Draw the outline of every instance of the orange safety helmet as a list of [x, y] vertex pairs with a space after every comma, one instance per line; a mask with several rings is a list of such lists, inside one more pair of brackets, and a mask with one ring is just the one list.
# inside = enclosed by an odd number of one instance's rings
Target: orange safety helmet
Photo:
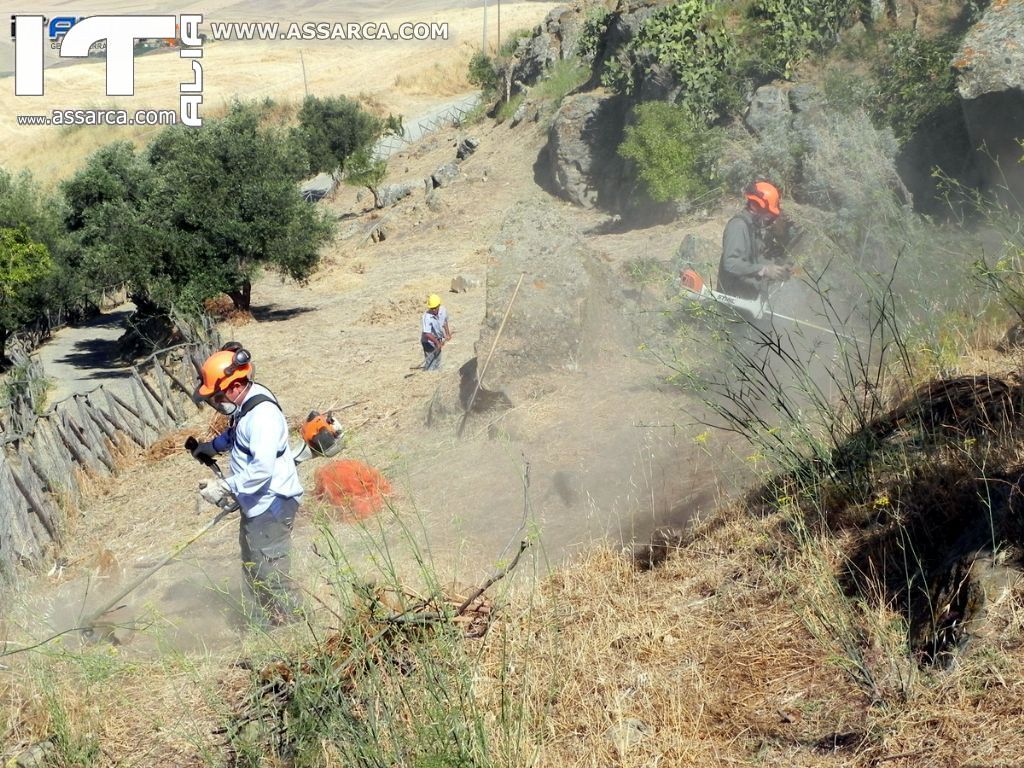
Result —
[[781, 193], [775, 185], [767, 181], [759, 180], [748, 185], [744, 190], [744, 194], [747, 200], [761, 210], [776, 216], [781, 215], [780, 207]]
[[200, 368], [200, 382], [197, 392], [198, 396], [205, 399], [224, 391], [234, 382], [252, 379], [253, 369], [250, 352], [240, 347], [236, 349], [223, 349], [210, 355]]

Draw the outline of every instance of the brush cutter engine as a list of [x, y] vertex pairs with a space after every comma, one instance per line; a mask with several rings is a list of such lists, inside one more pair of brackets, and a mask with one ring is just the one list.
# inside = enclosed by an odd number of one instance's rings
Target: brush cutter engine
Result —
[[303, 441], [315, 456], [333, 457], [341, 451], [344, 445], [344, 430], [341, 425], [330, 411], [325, 414], [315, 411], [311, 411], [302, 427], [301, 433]]

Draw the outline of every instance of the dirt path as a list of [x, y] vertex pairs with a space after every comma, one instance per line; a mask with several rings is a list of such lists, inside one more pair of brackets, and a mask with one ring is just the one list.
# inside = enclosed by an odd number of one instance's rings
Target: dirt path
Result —
[[47, 401], [54, 403], [73, 395], [87, 392], [101, 385], [110, 388], [119, 388], [131, 372], [119, 359], [118, 339], [125, 331], [124, 323], [135, 307], [129, 304], [100, 315], [80, 324], [61, 329], [35, 353], [42, 364], [45, 374], [52, 383]]

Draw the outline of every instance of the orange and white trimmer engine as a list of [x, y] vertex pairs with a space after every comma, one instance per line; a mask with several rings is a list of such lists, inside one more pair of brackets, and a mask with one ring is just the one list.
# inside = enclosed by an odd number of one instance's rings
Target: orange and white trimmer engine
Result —
[[694, 293], [700, 294], [704, 292], [705, 285], [703, 280], [697, 272], [688, 268], [680, 271], [680, 279], [681, 287]]
[[322, 415], [319, 411], [311, 411], [301, 429], [301, 434], [303, 441], [315, 455], [329, 457], [335, 456], [342, 450], [344, 443], [344, 430], [341, 425], [334, 417], [332, 411]]

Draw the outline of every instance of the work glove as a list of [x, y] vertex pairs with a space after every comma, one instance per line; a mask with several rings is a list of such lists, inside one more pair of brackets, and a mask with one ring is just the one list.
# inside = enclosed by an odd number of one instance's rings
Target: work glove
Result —
[[770, 280], [782, 280], [789, 276], [790, 271], [786, 266], [775, 264], [768, 264], [761, 269], [757, 274], [761, 277]]
[[212, 441], [208, 441], [200, 443], [191, 451], [191, 455], [201, 463], [208, 464], [214, 460], [218, 453], [215, 449]]
[[232, 494], [225, 480], [221, 479], [217, 479], [212, 481], [201, 483], [199, 489], [199, 494], [204, 500], [213, 505], [219, 507], [225, 507]]

